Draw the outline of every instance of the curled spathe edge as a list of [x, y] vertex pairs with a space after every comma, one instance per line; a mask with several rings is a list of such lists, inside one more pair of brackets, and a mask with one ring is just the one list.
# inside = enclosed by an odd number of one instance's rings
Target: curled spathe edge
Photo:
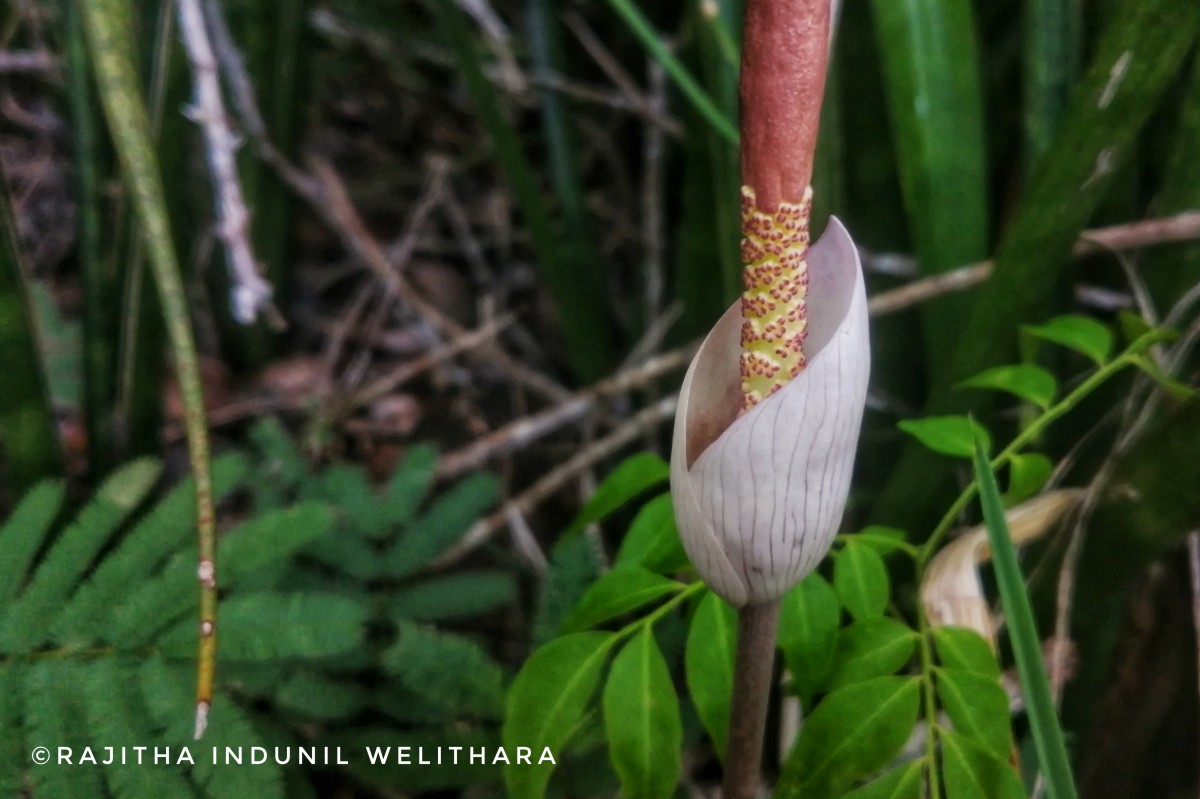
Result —
[[832, 217], [825, 234], [808, 252], [808, 332], [805, 345], [808, 364], [803, 372], [742, 416], [740, 361], [741, 301], [731, 306], [712, 329], [694, 358], [685, 377], [676, 414], [671, 461], [671, 482], [674, 510], [685, 549], [708, 586], [735, 607], [776, 600], [812, 570], [825, 555], [837, 530], [847, 497], [865, 401], [870, 364], [866, 294], [857, 249], [841, 222]]

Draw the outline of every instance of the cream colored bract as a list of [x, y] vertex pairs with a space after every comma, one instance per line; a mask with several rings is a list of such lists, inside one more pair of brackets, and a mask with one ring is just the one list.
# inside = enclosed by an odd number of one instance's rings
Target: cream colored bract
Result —
[[843, 226], [833, 218], [825, 234], [809, 253], [807, 368], [783, 388], [743, 414], [739, 366], [741, 307], [736, 302], [715, 325], [691, 364], [684, 381], [676, 417], [671, 465], [673, 503], [683, 544], [697, 570], [713, 590], [736, 607], [775, 600], [816, 567], [828, 549], [840, 523], [849, 488], [866, 394], [870, 363], [866, 295], [857, 250]]

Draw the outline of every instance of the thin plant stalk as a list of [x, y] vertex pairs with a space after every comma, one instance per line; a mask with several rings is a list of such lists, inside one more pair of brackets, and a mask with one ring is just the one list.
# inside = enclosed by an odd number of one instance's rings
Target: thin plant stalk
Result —
[[[796, 376], [807, 366], [803, 344], [807, 332], [808, 238], [812, 201], [811, 178], [828, 62], [831, 5], [824, 0], [752, 0], [746, 6], [740, 82], [743, 262], [742, 324], [740, 362], [743, 408], [748, 411]], [[778, 601], [741, 607], [724, 787], [725, 799], [753, 799], [758, 789], [779, 609]], [[797, 288], [789, 295], [785, 289], [789, 284]]]
[[37, 341], [27, 284], [21, 266], [15, 222], [10, 212], [6, 178], [0, 169], [0, 362], [5, 369], [4, 388], [0, 393], [0, 444], [3, 454], [4, 476], [16, 490], [24, 490], [36, 481], [61, 470], [61, 459], [50, 399]]
[[200, 634], [198, 650], [195, 737], [201, 737], [206, 727], [213, 694], [216, 654], [216, 618], [217, 608], [215, 516], [207, 432], [197, 354], [187, 308], [181, 273], [171, 234], [163, 188], [148, 120], [132, 56], [132, 11], [129, 0], [94, 0], [83, 4], [84, 20], [101, 100], [135, 212], [147, 245], [150, 263], [162, 305], [181, 390], [190, 460], [195, 482], [198, 541], [198, 577], [200, 585]]
[[780, 604], [774, 602], [746, 606], [738, 610], [738, 633], [725, 772], [722, 796], [726, 799], [753, 799], [758, 793], [767, 715], [774, 668], [774, 659]]

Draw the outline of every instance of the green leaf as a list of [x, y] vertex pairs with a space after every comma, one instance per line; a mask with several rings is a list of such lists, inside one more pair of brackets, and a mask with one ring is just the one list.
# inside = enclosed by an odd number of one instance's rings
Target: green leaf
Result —
[[1009, 531], [994, 473], [988, 460], [983, 442], [977, 442], [974, 457], [975, 474], [992, 554], [996, 578], [1019, 676], [1026, 700], [1027, 710], [1038, 755], [1045, 779], [1049, 799], [1074, 799], [1076, 792], [1063, 737], [1042, 656], [1040, 641], [1032, 610]]
[[1059, 123], [1078, 73], [1082, 48], [1083, 21], [1081, 5], [1073, 0], [1032, 0], [1024, 9], [1024, 81], [1022, 93], [1027, 166], [1046, 150]]
[[416, 516], [421, 504], [435, 476], [437, 460], [437, 451], [433, 446], [423, 445], [414, 447], [409, 451], [390, 479], [385, 490], [385, 496], [389, 515], [394, 525], [407, 526]]
[[844, 549], [836, 555], [834, 566], [834, 584], [841, 602], [855, 619], [862, 619], [882, 615], [887, 606], [890, 590], [888, 574], [882, 559], [874, 548], [850, 540]]
[[1018, 504], [1040, 493], [1053, 472], [1054, 464], [1047, 456], [1039, 453], [1023, 453], [1013, 455], [1009, 462], [1009, 489], [1005, 497], [1005, 503], [1010, 507]]
[[830, 691], [858, 682], [894, 674], [911, 659], [917, 640], [916, 633], [901, 622], [885, 617], [874, 617], [853, 623], [839, 632], [834, 657]]
[[886, 556], [898, 550], [906, 550], [907, 534], [904, 530], [878, 525], [871, 525], [856, 533], [840, 535], [839, 539], [844, 545], [852, 541], [859, 544], [869, 546], [882, 556]]
[[[218, 631], [221, 642], [220, 658], [224, 661], [268, 661], [291, 658], [317, 658], [341, 654], [363, 643], [369, 610], [365, 602], [340, 594], [312, 592], [288, 594], [266, 593], [235, 594], [222, 602]], [[195, 647], [195, 622], [187, 618], [159, 639], [158, 646], [165, 653], [179, 657], [191, 656]]]
[[1068, 315], [1055, 318], [1041, 326], [1027, 326], [1022, 329], [1031, 336], [1058, 344], [1081, 353], [1101, 366], [1107, 362], [1112, 348], [1113, 336], [1108, 327], [1088, 317], [1077, 315]]
[[6, 601], [15, 596], [30, 565], [33, 561], [60, 509], [65, 491], [64, 483], [47, 481], [40, 483], [28, 491], [0, 530], [0, 551], [6, 554], [0, 561], [0, 601]]
[[[909, 227], [923, 273], [935, 275], [987, 256], [989, 194], [984, 110], [979, 48], [972, 4], [958, 0], [874, 0], [871, 4], [891, 126], [895, 136], [896, 160]], [[944, 297], [921, 307], [926, 351], [935, 363], [966, 320], [967, 304]]]
[[670, 494], [664, 494], [647, 502], [637, 514], [621, 544], [615, 559], [615, 566], [639, 566], [659, 574], [669, 574], [686, 567], [688, 563], [676, 525]]
[[564, 632], [576, 632], [590, 628], [640, 607], [666, 595], [686, 588], [682, 583], [667, 579], [639, 567], [620, 567], [604, 575], [591, 586], [564, 622], [563, 627]]
[[1142, 371], [1154, 380], [1178, 402], [1185, 402], [1197, 393], [1194, 389], [1168, 375], [1154, 358], [1146, 352], [1133, 358], [1133, 363]]
[[669, 465], [660, 457], [652, 453], [638, 453], [628, 458], [616, 467], [601, 483], [568, 529], [568, 534], [607, 516], [644, 491], [667, 480], [669, 476]]
[[1045, 409], [1050, 407], [1058, 390], [1057, 381], [1051, 373], [1040, 367], [1029, 364], [1017, 364], [997, 367], [990, 369], [959, 384], [963, 388], [993, 389], [1009, 393]]
[[956, 730], [999, 758], [1005, 759], [1011, 754], [1013, 743], [1008, 696], [996, 678], [984, 676], [970, 671], [944, 668], [937, 670], [937, 692], [942, 705]]
[[942, 731], [938, 733], [942, 744], [944, 781], [947, 799], [1026, 799], [1026, 794], [1020, 779], [1012, 767], [1007, 763], [955, 731]]
[[[132, 677], [139, 684], [151, 717], [162, 732], [158, 740], [174, 748], [185, 745], [194, 746], [190, 721], [178, 711], [194, 700], [192, 678], [181, 664], [172, 664], [158, 655], [146, 660]], [[206, 796], [240, 796], [284, 799], [284, 792], [281, 768], [271, 760], [252, 767], [213, 763], [210, 757], [197, 756], [190, 774]], [[203, 742], [205, 753], [212, 747], [224, 752], [224, 747], [241, 747], [247, 754], [252, 746], [264, 746], [267, 742], [241, 706], [220, 691], [215, 697], [211, 717], [221, 722], [210, 725]]]
[[305, 669], [293, 672], [279, 687], [274, 697], [278, 707], [312, 720], [330, 722], [348, 718], [364, 709], [368, 702], [368, 692], [363, 685], [333, 678], [324, 673]]
[[357, 537], [372, 539], [382, 539], [392, 532], [392, 520], [386, 503], [380, 500], [364, 469], [346, 464], [333, 464], [314, 477], [318, 498], [326, 501], [343, 516], [343, 528]]
[[592, 583], [598, 579], [603, 567], [601, 554], [593, 537], [578, 534], [559, 538], [552, 552], [547, 572], [543, 579], [534, 619], [533, 641], [536, 646], [547, 642], [559, 633], [566, 618], [577, 605]]
[[382, 653], [381, 661], [386, 671], [395, 678], [400, 688], [420, 697], [422, 703], [445, 714], [445, 721], [454, 722], [465, 716], [490, 719], [502, 718], [504, 705], [503, 692], [504, 673], [481, 646], [465, 638], [423, 628], [413, 624], [400, 624], [397, 642]]
[[836, 592], [818, 572], [813, 572], [782, 597], [778, 636], [778, 640], [798, 693], [803, 697], [810, 697], [823, 688], [832, 664], [841, 611]]
[[605, 726], [613, 765], [621, 780], [622, 796], [628, 799], [667, 799], [673, 795], [681, 770], [682, 729], [678, 702], [667, 665], [648, 624], [621, 651], [614, 660], [605, 688], [603, 702]]
[[20, 651], [46, 639], [50, 631], [41, 621], [48, 619], [64, 602], [75, 585], [124, 519], [144, 498], [159, 476], [160, 466], [157, 462], [146, 459], [133, 462], [112, 475], [66, 530], [59, 536], [49, 551], [41, 560], [36, 572], [17, 600], [7, 606], [7, 612], [0, 616], [0, 646], [6, 645]]
[[960, 627], [940, 627], [934, 630], [933, 635], [939, 661], [946, 669], [964, 670], [997, 680], [1002, 672], [996, 656], [988, 642], [978, 633], [971, 629]]
[[843, 688], [828, 695], [819, 704], [803, 725], [798, 742], [786, 760], [777, 793], [781, 799], [836, 799], [858, 781], [886, 766], [901, 750], [915, 727], [920, 699], [920, 679], [905, 677], [884, 677]]
[[514, 575], [504, 572], [462, 572], [430, 578], [414, 585], [397, 590], [388, 601], [389, 615], [393, 618], [401, 618], [419, 621], [438, 621], [475, 616], [513, 605], [517, 597], [517, 588]]
[[[219, 551], [222, 567], [220, 577], [224, 586], [234, 586], [247, 577], [299, 550], [315, 538], [329, 531], [332, 525], [332, 515], [324, 505], [309, 502], [300, 504], [286, 510], [274, 511], [249, 520], [222, 536]], [[173, 557], [155, 579], [130, 589], [105, 622], [104, 639], [134, 646], [148, 644], [162, 628], [170, 625], [195, 606], [195, 550], [190, 548]]]
[[688, 689], [694, 705], [719, 757], [724, 758], [728, 734], [729, 711], [733, 686], [733, 673], [736, 648], [736, 615], [733, 609], [713, 592], [707, 592], [701, 600], [691, 621], [685, 652], [685, 669]]
[[1110, 194], [1113, 179], [1130, 156], [1138, 133], [1172, 85], [1177, 85], [1181, 66], [1193, 48], [1200, 25], [1200, 5], [1174, 0], [1118, 0], [1090, 50], [1093, 55], [1084, 77], [1078, 82], [1048, 148], [1032, 165], [1029, 184], [1013, 212], [995, 253], [993, 275], [979, 291], [966, 326], [956, 336], [958, 343], [954, 356], [941, 372], [947, 381], [956, 381], [1003, 361], [1011, 348], [1011, 330], [1018, 324], [1033, 320], [1042, 315], [1061, 285], [1059, 277], [1071, 262], [1070, 250], [1102, 200]]
[[914, 760], [905, 765], [892, 769], [877, 779], [845, 795], [842, 799], [917, 799], [921, 796], [923, 763], [919, 760]]
[[[557, 755], [579, 727], [600, 679], [601, 669], [617, 636], [610, 634], [590, 632], [570, 635], [557, 639], [533, 653], [513, 682], [508, 695], [506, 717], [502, 732], [502, 741], [506, 747], [528, 746], [538, 753], [546, 746]], [[548, 764], [506, 766], [504, 772], [509, 795], [531, 799], [542, 799], [554, 765]]]
[[466, 533], [470, 527], [494, 502], [498, 492], [498, 482], [492, 474], [478, 473], [466, 478], [441, 496], [427, 512], [407, 529], [401, 539], [385, 557], [386, 570], [393, 577], [405, 577], [420, 570]]
[[[104, 628], [102, 622], [111, 612], [113, 605], [127, 595], [129, 588], [150, 578], [156, 565], [179, 550], [195, 536], [195, 482], [189, 478], [180, 484], [137, 523], [74, 593], [54, 623], [54, 640], [62, 644], [83, 644], [95, 640]], [[220, 500], [245, 476], [246, 464], [240, 457], [222, 457], [213, 463], [213, 497]]]
[[923, 445], [936, 452], [955, 457], [970, 458], [973, 450], [973, 436], [977, 433], [990, 443], [990, 437], [984, 427], [965, 416], [945, 416], [911, 420], [902, 420], [897, 425], [899, 429], [913, 436]]

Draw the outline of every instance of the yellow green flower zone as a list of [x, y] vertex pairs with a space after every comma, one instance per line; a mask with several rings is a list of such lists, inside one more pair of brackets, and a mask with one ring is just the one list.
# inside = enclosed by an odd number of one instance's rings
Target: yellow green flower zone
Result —
[[741, 344], [742, 348], [740, 363], [745, 411], [750, 409], [800, 373], [806, 365], [803, 343], [807, 333], [806, 302], [808, 281], [807, 262], [812, 191], [809, 186], [800, 203], [781, 202], [773, 212], [758, 208], [754, 189], [744, 185], [741, 190], [743, 279]]

